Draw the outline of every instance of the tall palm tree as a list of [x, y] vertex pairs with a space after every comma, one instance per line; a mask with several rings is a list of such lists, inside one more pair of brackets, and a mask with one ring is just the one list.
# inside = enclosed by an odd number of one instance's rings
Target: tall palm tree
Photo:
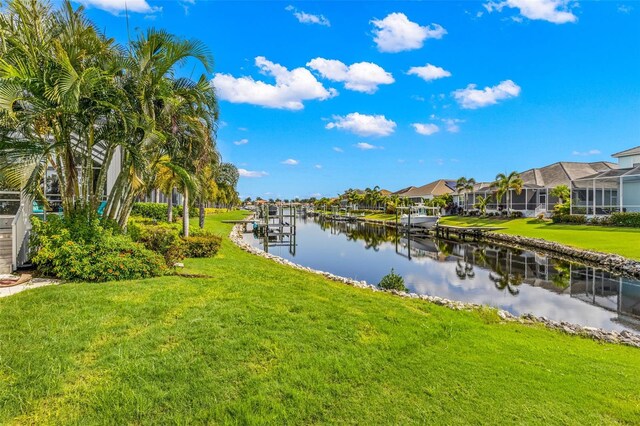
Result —
[[464, 200], [465, 210], [467, 207], [467, 196], [469, 191], [473, 191], [476, 182], [474, 178], [467, 179], [466, 177], [460, 177], [456, 182], [456, 191], [459, 197], [464, 192]]
[[476, 202], [474, 205], [474, 207], [479, 209], [481, 213], [482, 217], [483, 216], [485, 215], [487, 206], [491, 199], [491, 195], [486, 195], [488, 196], [479, 196], [476, 198]]
[[522, 192], [524, 183], [520, 176], [517, 172], [513, 171], [507, 175], [503, 173], [498, 174], [493, 184], [497, 188], [496, 195], [496, 199], [499, 200], [506, 194], [506, 199], [507, 209], [508, 213], [511, 209], [511, 191], [515, 191], [518, 196]]

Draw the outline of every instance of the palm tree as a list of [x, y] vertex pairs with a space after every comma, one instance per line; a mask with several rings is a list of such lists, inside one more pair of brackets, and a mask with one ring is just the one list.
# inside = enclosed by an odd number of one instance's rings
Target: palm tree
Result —
[[504, 194], [506, 194], [507, 200], [507, 212], [509, 212], [511, 208], [511, 191], [515, 191], [519, 195], [522, 191], [524, 183], [520, 176], [517, 172], [514, 171], [507, 175], [503, 173], [498, 174], [493, 184], [497, 188], [496, 195], [496, 199], [500, 200]]
[[469, 191], [473, 191], [476, 182], [474, 178], [467, 179], [466, 177], [460, 177], [456, 182], [456, 191], [459, 196], [463, 191], [465, 195], [464, 200], [465, 210], [467, 207], [467, 194]]
[[488, 196], [478, 196], [476, 199], [476, 203], [474, 204], [474, 208], [478, 208], [480, 211], [482, 216], [484, 216], [485, 215], [487, 206], [491, 199], [491, 195], [486, 195]]

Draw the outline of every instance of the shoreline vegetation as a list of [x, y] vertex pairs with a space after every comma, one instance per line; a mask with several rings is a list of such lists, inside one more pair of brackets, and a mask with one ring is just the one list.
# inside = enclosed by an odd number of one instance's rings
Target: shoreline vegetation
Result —
[[246, 253], [227, 238], [232, 226], [221, 220], [244, 218], [245, 213], [234, 211], [209, 216], [204, 229], [224, 236], [216, 258], [186, 259], [184, 273], [197, 277], [173, 276], [91, 285], [76, 283], [48, 287], [0, 300], [0, 321], [13, 326], [0, 328], [0, 381], [0, 422], [33, 423], [99, 422], [107, 413], [114, 423], [202, 422], [381, 423], [499, 422], [532, 423], [639, 423], [640, 409], [637, 349], [593, 341], [531, 325], [502, 321], [495, 310], [456, 311], [428, 302], [350, 287]]

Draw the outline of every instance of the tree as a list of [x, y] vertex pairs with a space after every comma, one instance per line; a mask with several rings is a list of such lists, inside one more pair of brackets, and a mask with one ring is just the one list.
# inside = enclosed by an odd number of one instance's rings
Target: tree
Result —
[[559, 185], [551, 190], [549, 194], [552, 196], [557, 197], [559, 200], [559, 204], [563, 204], [570, 199], [570, 190], [568, 186], [566, 185]]
[[478, 196], [476, 199], [476, 203], [474, 204], [474, 208], [478, 208], [483, 216], [485, 215], [487, 206], [491, 199], [491, 195], [487, 195], [489, 196]]
[[464, 201], [465, 209], [467, 206], [467, 194], [469, 191], [473, 191], [476, 182], [474, 178], [467, 179], [466, 177], [460, 177], [456, 182], [456, 191], [459, 196], [463, 191], [465, 195], [464, 197]]
[[519, 195], [522, 191], [524, 183], [520, 176], [517, 172], [514, 171], [507, 175], [503, 173], [498, 174], [493, 184], [497, 188], [496, 195], [496, 199], [499, 200], [506, 194], [507, 202], [507, 211], [510, 211], [511, 207], [511, 191], [515, 191]]

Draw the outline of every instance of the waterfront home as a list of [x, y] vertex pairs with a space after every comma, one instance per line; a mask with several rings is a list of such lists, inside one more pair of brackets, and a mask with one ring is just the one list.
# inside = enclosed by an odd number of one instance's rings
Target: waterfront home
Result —
[[633, 148], [611, 155], [618, 160], [617, 168], [598, 172], [572, 181], [571, 192], [571, 214], [585, 214], [591, 216], [607, 215], [616, 212], [640, 212], [640, 145]]
[[522, 193], [517, 194], [514, 190], [510, 190], [510, 205], [506, 206], [506, 195], [499, 200], [495, 199], [496, 188], [490, 183], [480, 183], [475, 185], [473, 191], [468, 192], [468, 197], [461, 196], [460, 205], [466, 210], [473, 210], [479, 196], [492, 196], [492, 200], [487, 206], [487, 212], [506, 210], [521, 212], [524, 217], [534, 217], [538, 215], [551, 213], [560, 200], [550, 194], [554, 188], [563, 185], [571, 188], [573, 182], [586, 177], [609, 172], [616, 170], [618, 166], [614, 163], [601, 161], [597, 162], [557, 162], [543, 167], [530, 169], [519, 173], [523, 183]]
[[418, 187], [413, 187], [405, 188], [401, 194], [399, 190], [395, 193], [401, 197], [408, 198], [411, 202], [418, 203], [429, 200], [431, 200], [436, 197], [449, 194], [453, 195], [455, 191], [456, 181], [449, 179], [440, 179]]

